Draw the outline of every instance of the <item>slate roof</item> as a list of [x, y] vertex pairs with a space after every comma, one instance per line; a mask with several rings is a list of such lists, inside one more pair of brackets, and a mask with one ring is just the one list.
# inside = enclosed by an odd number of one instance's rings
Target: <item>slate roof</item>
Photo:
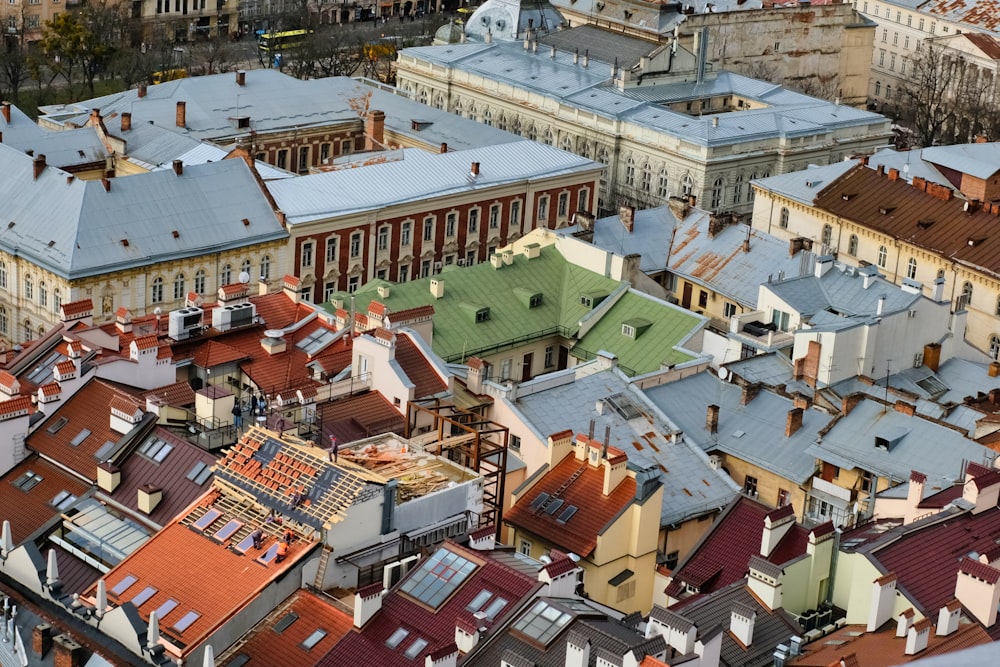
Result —
[[[642, 393], [629, 383], [620, 371], [612, 370], [574, 377], [574, 371], [570, 370], [562, 383], [556, 384], [551, 375], [536, 381], [546, 387], [544, 391], [534, 391], [531, 383], [522, 384], [522, 393], [512, 406], [543, 442], [550, 435], [568, 429], [578, 433], [588, 433], [590, 421], [594, 419], [595, 439], [603, 440], [609, 426], [611, 438], [608, 444], [625, 452], [632, 466], [642, 468], [655, 466], [663, 483], [663, 502], [661, 510], [661, 525], [667, 525], [715, 510], [731, 501], [738, 489], [731, 479], [711, 469], [706, 454], [685, 439], [671, 445], [666, 438], [679, 430], [663, 414], [646, 401]], [[628, 419], [604, 402], [601, 415], [596, 412], [597, 403], [610, 397], [615, 396], [616, 404], [635, 407], [640, 416]]]
[[751, 182], [753, 186], [772, 192], [806, 205], [812, 205], [818, 193], [853, 167], [856, 163], [849, 161], [842, 161], [827, 165], [810, 165], [805, 169], [758, 179]]
[[0, 247], [66, 279], [76, 279], [199, 254], [286, 239], [289, 233], [280, 225], [267, 199], [245, 162], [236, 159], [188, 167], [181, 176], [165, 171], [111, 179], [108, 192], [100, 181], [69, 180], [67, 172], [47, 166], [35, 180], [31, 157], [3, 144], [0, 148], [0, 166], [6, 175], [0, 185], [0, 215], [16, 224], [6, 227], [0, 237]]
[[[881, 403], [866, 399], [858, 403], [848, 415], [840, 416], [818, 442], [811, 445], [806, 452], [819, 459], [848, 470], [862, 469], [899, 482], [907, 480], [912, 470], [918, 470], [932, 478], [954, 477], [960, 473], [963, 461], [981, 461], [987, 449], [953, 429], [916, 416], [909, 416]], [[876, 438], [890, 441], [890, 448], [876, 446]]]
[[679, 613], [694, 622], [702, 635], [717, 626], [729, 630], [732, 609], [738, 605], [747, 607], [756, 611], [752, 644], [745, 648], [735, 639], [731, 632], [723, 632], [720, 664], [725, 667], [770, 667], [773, 663], [773, 655], [776, 645], [785, 643], [793, 636], [801, 636], [802, 629], [790, 614], [782, 609], [770, 611], [752, 594], [746, 585], [746, 580], [742, 578], [710, 596], [702, 596], [683, 606]]
[[[834, 418], [827, 413], [812, 409], [805, 410], [801, 427], [789, 437], [785, 436], [787, 413], [795, 406], [793, 401], [767, 390], [762, 391], [746, 405], [740, 405], [742, 390], [739, 386], [720, 380], [713, 371], [708, 370], [679, 380], [646, 389], [645, 393], [649, 400], [672, 419], [693, 443], [708, 452], [718, 450], [787, 479], [796, 484], [803, 484], [811, 478], [815, 469], [815, 456], [807, 451], [819, 433]], [[707, 405], [720, 405], [717, 433], [711, 434], [706, 427]], [[777, 502], [769, 497], [768, 502]]]
[[[124, 436], [110, 427], [110, 410], [106, 408], [114, 397], [124, 398], [140, 409], [144, 409], [144, 402], [136, 396], [131, 395], [122, 389], [100, 380], [91, 380], [63, 402], [60, 408], [54, 415], [50, 416], [27, 438], [26, 443], [29, 448], [50, 459], [58, 462], [84, 478], [96, 481], [98, 459], [95, 455], [109, 442], [118, 442]], [[72, 443], [82, 436], [77, 445]], [[103, 405], [102, 409], [94, 408]]]
[[[0, 521], [10, 520], [13, 542], [17, 546], [64, 510], [51, 504], [61, 492], [66, 491], [78, 498], [89, 492], [90, 486], [49, 461], [36, 455], [31, 455], [5, 474], [0, 482], [0, 507], [4, 508]], [[20, 481], [23, 487], [30, 485], [29, 478], [39, 480], [28, 488], [21, 488], [15, 484]]]
[[598, 651], [605, 651], [612, 656], [620, 657], [633, 650], [640, 659], [647, 654], [657, 654], [667, 649], [664, 640], [658, 635], [648, 639], [633, 625], [605, 607], [598, 609], [585, 600], [574, 601], [555, 598], [538, 598], [573, 616], [563, 629], [545, 645], [527, 638], [509, 627], [480, 653], [476, 653], [475, 664], [498, 665], [509, 655], [516, 656], [526, 664], [538, 667], [565, 667], [567, 646], [571, 640], [578, 646], [589, 641], [591, 660], [586, 664], [594, 666]]
[[[562, 550], [571, 552], [585, 558], [591, 555], [597, 544], [598, 539], [636, 499], [636, 480], [629, 475], [607, 496], [603, 496], [604, 468], [590, 466], [586, 460], [578, 460], [571, 453], [547, 472], [505, 513], [504, 522], [538, 536], [556, 545]], [[545, 507], [559, 507], [552, 515], [543, 507], [531, 507], [543, 492], [554, 499]], [[580, 510], [567, 520], [560, 523], [561, 513], [573, 505]], [[556, 501], [562, 499], [562, 503], [557, 505]], [[562, 488], [568, 481], [570, 486]]]
[[[238, 664], [247, 667], [311, 667], [318, 664], [325, 654], [345, 635], [352, 630], [353, 618], [329, 599], [305, 589], [300, 589], [276, 607], [274, 611], [247, 633], [238, 647], [228, 652], [228, 656], [220, 656], [216, 663], [221, 667]], [[310, 648], [303, 647], [303, 642], [319, 630], [326, 634]]]
[[[704, 538], [678, 566], [673, 573], [673, 579], [667, 590], [677, 597], [682, 584], [690, 583], [699, 589], [697, 596], [683, 600], [671, 608], [697, 624], [697, 620], [687, 614], [687, 607], [691, 602], [742, 580], [749, 571], [750, 556], [760, 556], [761, 540], [764, 528], [764, 518], [772, 509], [741, 494], [719, 517]], [[808, 543], [809, 530], [796, 523], [785, 534], [765, 560], [776, 565], [782, 565], [804, 554]], [[703, 631], [711, 627], [698, 625]]]
[[[434, 553], [445, 555], [449, 553], [474, 564], [474, 568], [435, 610], [400, 591], [408, 580], [421, 573], [419, 564], [412, 567], [407, 576], [393, 589], [383, 596], [380, 610], [368, 622], [361, 631], [348, 633], [319, 664], [325, 667], [339, 667], [352, 664], [377, 664], [381, 667], [406, 666], [423, 663], [427, 655], [454, 642], [456, 619], [467, 613], [466, 607], [484, 590], [493, 593], [492, 601], [502, 597], [507, 602], [492, 621], [483, 618], [482, 627], [488, 628], [479, 641], [487, 641], [493, 629], [501, 626], [529, 600], [540, 586], [535, 578], [490, 558], [490, 552], [480, 552], [446, 541]], [[409, 632], [394, 649], [386, 645], [386, 640], [400, 629]], [[422, 638], [427, 644], [410, 659], [404, 653]]]

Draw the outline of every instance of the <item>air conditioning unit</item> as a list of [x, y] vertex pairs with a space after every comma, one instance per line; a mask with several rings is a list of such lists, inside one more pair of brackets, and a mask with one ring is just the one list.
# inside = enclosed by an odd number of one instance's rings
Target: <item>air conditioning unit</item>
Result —
[[459, 258], [457, 261], [457, 265], [460, 266], [465, 266], [466, 262], [467, 261], [463, 258]]
[[441, 261], [438, 261], [434, 262], [434, 270], [439, 272], [442, 268], [443, 264]]
[[180, 341], [188, 338], [201, 332], [201, 326], [203, 314], [203, 309], [196, 307], [189, 307], [178, 310], [169, 312], [168, 329], [168, 334], [170, 338]]
[[246, 326], [254, 323], [256, 314], [255, 307], [253, 303], [243, 303], [214, 309], [212, 313], [212, 326], [219, 331], [225, 331], [235, 328]]

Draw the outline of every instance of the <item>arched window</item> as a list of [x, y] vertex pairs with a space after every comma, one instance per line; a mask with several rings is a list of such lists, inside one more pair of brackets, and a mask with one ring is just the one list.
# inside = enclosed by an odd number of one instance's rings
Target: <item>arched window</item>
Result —
[[713, 182], [713, 186], [711, 192], [711, 204], [710, 206], [713, 211], [717, 210], [721, 207], [723, 192], [723, 179], [720, 177]]
[[0, 288], [7, 288], [7, 268], [5, 262], [0, 262]]
[[825, 224], [822, 229], [821, 243], [826, 246], [830, 246], [832, 241], [832, 226], [828, 224]]
[[492, 110], [487, 109], [484, 114], [483, 121], [485, 125], [492, 127], [494, 126], [494, 122]]
[[625, 185], [628, 187], [633, 187], [635, 183], [635, 164], [634, 159], [630, 157], [626, 163], [625, 172]]
[[785, 207], [781, 207], [779, 225], [782, 229], [787, 229], [789, 224], [789, 210]]
[[753, 181], [757, 180], [757, 176], [755, 172], [750, 174], [749, 179], [750, 183], [748, 189], [748, 202], [753, 203], [755, 196], [755, 191], [753, 185]]
[[23, 323], [23, 337], [24, 341], [28, 341], [32, 340], [32, 331], [31, 324], [29, 320], [25, 319]]
[[887, 100], [891, 99], [892, 92], [892, 88], [891, 84], [886, 84], [886, 89], [885, 96]]
[[0, 334], [8, 334], [9, 321], [8, 316], [7, 309], [4, 307], [0, 307]]
[[963, 284], [961, 297], [962, 299], [962, 306], [967, 306], [971, 305], [971, 301], [973, 293], [973, 287], [971, 283], [967, 281]]
[[249, 259], [245, 259], [241, 265], [241, 278], [243, 274], [245, 274], [252, 279], [251, 267], [251, 263]]
[[185, 277], [183, 273], [179, 273], [174, 277], [173, 290], [173, 299], [178, 300], [184, 298], [185, 294]]
[[874, 93], [876, 97], [880, 95], [881, 91], [881, 82], [876, 80], [875, 84]]
[[26, 299], [33, 299], [33, 281], [30, 275], [24, 277], [24, 295]]
[[220, 275], [220, 286], [227, 285], [231, 284], [232, 280], [232, 266], [229, 264], [225, 264], [222, 268]]
[[885, 268], [887, 263], [887, 249], [884, 245], [879, 247], [877, 255], [877, 265], [881, 268]]
[[648, 163], [643, 165], [641, 179], [641, 183], [640, 187], [643, 192], [647, 194], [651, 192], [652, 174], [652, 169]]
[[151, 284], [151, 297], [150, 299], [151, 303], [159, 303], [163, 301], [164, 287], [163, 288], [164, 282], [162, 277], [156, 277]]
[[40, 280], [39, 285], [39, 305], [43, 307], [47, 307], [48, 303], [48, 290], [45, 282]]
[[692, 194], [694, 187], [694, 183], [692, 178], [688, 173], [683, 177], [682, 186], [682, 194], [685, 196]]
[[657, 197], [664, 198], [668, 197], [669, 191], [668, 189], [669, 185], [668, 172], [665, 166], [660, 169], [658, 176], [657, 193]]
[[584, 140], [580, 142], [580, 146], [579, 155], [586, 159], [591, 159], [592, 151], [590, 142]]
[[194, 283], [194, 291], [200, 295], [205, 293], [206, 286], [205, 285], [206, 277], [206, 273], [203, 269], [199, 269], [195, 274]]
[[571, 136], [567, 133], [562, 136], [561, 142], [561, 146], [562, 150], [569, 152], [573, 152], [573, 141]]
[[997, 360], [1000, 355], [1000, 337], [996, 334], [992, 334], [989, 339], [989, 355], [991, 359]]
[[556, 136], [554, 131], [550, 128], [545, 132], [544, 143], [551, 146], [556, 145]]
[[907, 263], [906, 275], [908, 279], [914, 280], [916, 277], [917, 263], [915, 258], [911, 257]]
[[52, 306], [54, 312], [58, 312], [61, 308], [61, 292], [59, 287], [53, 289], [53, 301]]
[[742, 204], [744, 193], [744, 179], [743, 174], [739, 174], [736, 178], [734, 187], [733, 204]]
[[945, 270], [940, 268], [937, 272], [936, 277], [937, 279], [942, 280], [945, 278]]
[[858, 246], [859, 240], [857, 235], [851, 234], [849, 238], [848, 248], [847, 251], [849, 255], [856, 256], [858, 252]]
[[260, 264], [260, 277], [266, 279], [270, 279], [270, 269], [271, 261], [269, 256], [267, 255], [262, 257]]

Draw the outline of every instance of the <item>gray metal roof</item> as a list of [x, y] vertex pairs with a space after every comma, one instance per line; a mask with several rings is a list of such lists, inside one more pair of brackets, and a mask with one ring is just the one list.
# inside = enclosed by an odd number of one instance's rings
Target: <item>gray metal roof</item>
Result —
[[[606, 427], [611, 427], [610, 445], [625, 451], [631, 463], [640, 466], [660, 466], [664, 491], [661, 524], [670, 524], [726, 505], [739, 489], [729, 477], [711, 469], [706, 456], [700, 449], [683, 439], [672, 445], [663, 437], [674, 429], [658, 412], [650, 402], [615, 369], [577, 378], [571, 382], [519, 397], [513, 407], [540, 433], [547, 435], [570, 429], [577, 433], [587, 433], [591, 420], [595, 420], [594, 438], [603, 441]], [[641, 413], [641, 417], [628, 421], [612, 408], [605, 407], [599, 415], [596, 409], [598, 402], [620, 393]], [[646, 435], [651, 432], [655, 434], [651, 441]], [[536, 382], [546, 382], [544, 376]]]
[[921, 177], [927, 181], [937, 183], [953, 189], [955, 186], [932, 164], [922, 159], [920, 150], [900, 151], [889, 148], [876, 151], [868, 160], [868, 166], [874, 170], [881, 166], [886, 170], [893, 168], [900, 170], [901, 178], [911, 182], [914, 177]]
[[791, 360], [785, 355], [775, 352], [753, 356], [740, 360], [727, 363], [725, 367], [735, 374], [750, 382], [754, 382], [773, 387], [785, 384], [787, 392], [798, 392], [811, 397], [815, 390], [805, 382], [793, 379], [793, 372]]
[[1000, 377], [989, 377], [988, 372], [988, 366], [983, 363], [977, 363], [958, 358], [952, 357], [940, 365], [937, 375], [948, 388], [948, 392], [941, 396], [938, 400], [944, 403], [958, 403], [963, 401], [965, 397], [976, 396], [980, 393], [988, 394], [991, 389], [1000, 388]]
[[927, 162], [974, 176], [981, 179], [986, 179], [996, 174], [1000, 169], [1000, 141], [991, 143], [976, 143], [929, 147], [920, 149], [919, 154], [921, 159]]
[[630, 68], [639, 62], [640, 58], [647, 55], [662, 45], [647, 39], [641, 39], [620, 32], [604, 29], [591, 25], [581, 25], [576, 27], [539, 36], [538, 41], [546, 47], [554, 46], [560, 50], [571, 53], [580, 47], [580, 57], [584, 57], [584, 51], [588, 52], [591, 59], [612, 64], [617, 60], [620, 67]]
[[[806, 450], [816, 439], [819, 431], [833, 419], [830, 415], [815, 409], [804, 410], [802, 427], [789, 438], [784, 435], [788, 411], [795, 407], [791, 400], [764, 389], [746, 406], [740, 405], [742, 389], [738, 386], [721, 380], [710, 370], [689, 377], [645, 390], [649, 399], [684, 431], [686, 438], [706, 451], [719, 450], [798, 483], [806, 482], [815, 470], [815, 456]], [[718, 433], [711, 435], [706, 427], [707, 405], [720, 405]]]
[[855, 166], [856, 162], [852, 160], [847, 160], [823, 166], [810, 165], [807, 169], [754, 180], [753, 183], [762, 188], [803, 204], [811, 205], [820, 191]]
[[8, 146], [0, 146], [0, 169], [6, 176], [0, 180], [0, 217], [9, 222], [0, 232], [0, 249], [23, 257], [63, 278], [74, 279], [273, 240], [287, 238], [288, 234], [281, 226], [245, 161], [236, 159], [185, 168], [182, 177], [168, 171], [139, 174], [110, 181], [110, 190], [106, 192], [101, 182], [70, 179], [66, 172], [49, 166], [34, 180], [32, 158]]
[[[559, 51], [552, 57], [549, 49], [543, 47], [534, 52], [515, 42], [495, 42], [488, 44], [467, 44], [403, 49], [402, 54], [428, 62], [483, 76], [487, 79], [542, 95], [562, 104], [590, 111], [605, 118], [622, 120], [691, 142], [713, 146], [729, 145], [757, 139], [814, 135], [838, 128], [857, 127], [889, 123], [884, 117], [873, 113], [831, 103], [729, 72], [720, 72], [699, 83], [692, 81], [668, 84], [634, 87], [621, 91], [611, 83], [611, 63], [591, 58], [588, 66], [584, 67], [582, 58], [575, 64], [573, 51]], [[708, 95], [736, 94], [762, 102], [762, 108], [712, 115], [692, 116], [669, 109], [665, 104]]]
[[[919, 417], [910, 416], [871, 400], [863, 400], [847, 415], [840, 418], [818, 443], [811, 446], [807, 452], [822, 460], [849, 469], [859, 468], [901, 482], [908, 479], [911, 471], [918, 470], [931, 478], [961, 477], [964, 461], [981, 461], [987, 449], [954, 430]], [[876, 446], [876, 438], [899, 441], [889, 449]]]
[[[866, 289], [862, 271], [837, 262], [821, 278], [811, 275], [789, 278], [779, 282], [765, 283], [764, 288], [771, 292], [804, 318], [825, 329], [843, 328], [876, 316], [879, 300], [885, 297], [882, 313], [884, 316], [906, 310], [922, 296], [905, 291], [877, 274]], [[874, 271], [874, 267], [865, 267], [869, 271]]]
[[[356, 168], [315, 174], [269, 183], [269, 189], [280, 207], [286, 214], [290, 225], [358, 211], [372, 210], [400, 203], [470, 192], [503, 184], [599, 169], [600, 164], [574, 154], [528, 140], [444, 153], [432, 153], [419, 149], [403, 149], [402, 158]], [[469, 178], [473, 161], [481, 164], [478, 178]], [[387, 184], [382, 187], [371, 187], [373, 183]]]
[[[640, 270], [648, 274], [665, 270], [669, 245], [677, 219], [667, 206], [635, 211], [633, 231], [629, 233], [621, 223], [620, 216], [616, 215], [597, 220], [594, 225], [593, 246], [624, 256], [634, 254], [640, 255]], [[569, 235], [579, 231], [579, 225], [557, 230], [556, 234]], [[692, 208], [691, 217], [699, 217], [708, 216], [707, 212]]]

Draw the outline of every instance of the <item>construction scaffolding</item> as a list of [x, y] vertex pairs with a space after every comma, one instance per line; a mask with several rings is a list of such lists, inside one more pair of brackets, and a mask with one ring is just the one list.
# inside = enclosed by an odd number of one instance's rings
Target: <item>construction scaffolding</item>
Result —
[[426, 451], [478, 472], [483, 477], [483, 511], [479, 517], [479, 526], [493, 525], [499, 538], [502, 518], [509, 439], [508, 428], [485, 417], [480, 413], [464, 409], [436, 398], [408, 403], [405, 436]]

